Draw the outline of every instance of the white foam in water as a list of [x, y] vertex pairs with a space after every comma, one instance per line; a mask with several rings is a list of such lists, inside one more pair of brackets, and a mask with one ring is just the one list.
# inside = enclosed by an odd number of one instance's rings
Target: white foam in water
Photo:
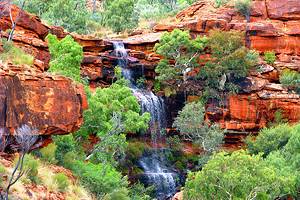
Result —
[[[137, 88], [133, 81], [132, 72], [128, 67], [128, 55], [123, 43], [117, 41], [113, 43], [116, 56], [119, 57], [118, 64], [122, 69], [122, 73], [125, 79], [130, 80], [130, 86], [134, 94], [138, 99], [141, 105], [142, 112], [149, 112], [151, 115], [150, 127], [149, 130], [155, 147], [157, 147], [157, 141], [162, 135], [162, 131], [164, 131], [166, 127], [166, 111], [163, 99], [157, 96], [151, 91], [146, 90]], [[140, 159], [139, 164], [143, 168], [144, 172], [144, 179], [147, 185], [155, 185], [156, 189], [156, 195], [157, 199], [162, 200], [168, 199], [174, 195], [176, 191], [176, 179], [178, 178], [178, 174], [174, 173], [167, 165], [166, 155], [164, 150], [160, 149], [154, 149], [153, 151], [149, 152], [144, 156]]]

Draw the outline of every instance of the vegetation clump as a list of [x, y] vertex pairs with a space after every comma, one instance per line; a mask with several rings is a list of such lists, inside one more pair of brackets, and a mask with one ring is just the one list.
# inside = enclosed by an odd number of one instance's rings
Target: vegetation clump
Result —
[[275, 63], [276, 59], [276, 57], [275, 52], [271, 51], [268, 51], [264, 53], [264, 59], [267, 63], [271, 65]]
[[280, 75], [280, 83], [292, 90], [293, 90], [300, 94], [300, 73], [292, 70], [286, 69]]
[[67, 36], [61, 40], [58, 40], [58, 39], [55, 35], [49, 34], [46, 38], [48, 42], [49, 49], [51, 56], [50, 67], [49, 71], [57, 73], [73, 79], [74, 81], [81, 82], [80, 72], [80, 68], [83, 57], [83, 48], [76, 42], [74, 40], [70, 35]]
[[14, 42], [2, 40], [3, 44], [3, 50], [4, 50], [0, 55], [0, 60], [6, 61], [7, 62], [11, 62], [16, 65], [20, 65], [24, 64], [29, 65], [33, 65], [34, 58], [33, 56], [26, 53], [21, 49], [17, 47], [12, 43]]

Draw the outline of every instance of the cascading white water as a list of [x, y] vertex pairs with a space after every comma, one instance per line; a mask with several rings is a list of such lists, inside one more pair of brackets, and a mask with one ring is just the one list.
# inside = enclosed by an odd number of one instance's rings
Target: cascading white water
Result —
[[124, 78], [130, 81], [130, 86], [134, 94], [138, 99], [141, 105], [142, 112], [148, 112], [151, 114], [151, 118], [149, 131], [155, 148], [150, 152], [145, 155], [139, 160], [139, 164], [144, 171], [143, 178], [144, 182], [148, 185], [155, 185], [156, 189], [156, 197], [160, 200], [164, 200], [170, 198], [176, 191], [176, 185], [177, 187], [176, 179], [178, 179], [178, 175], [167, 166], [167, 162], [165, 152], [166, 151], [162, 149], [158, 149], [157, 141], [161, 138], [166, 127], [166, 111], [163, 99], [157, 96], [151, 91], [146, 90], [138, 88], [134, 82], [133, 73], [129, 67], [128, 69], [128, 55], [123, 43], [117, 41], [113, 43], [115, 55], [118, 57], [118, 64], [122, 70], [122, 74]]

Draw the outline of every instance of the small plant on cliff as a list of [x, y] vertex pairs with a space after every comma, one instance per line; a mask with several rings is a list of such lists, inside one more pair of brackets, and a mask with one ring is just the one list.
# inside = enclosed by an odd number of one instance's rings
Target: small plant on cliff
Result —
[[250, 22], [251, 8], [252, 4], [252, 0], [236, 0], [235, 3], [235, 7], [238, 12], [245, 16], [246, 20], [246, 29], [245, 31], [246, 35], [245, 40], [246, 38], [246, 47], [249, 48], [250, 48], [251, 44], [249, 28], [248, 22], [249, 24]]
[[186, 140], [190, 141], [199, 146], [207, 153], [211, 153], [217, 149], [223, 141], [224, 135], [223, 131], [215, 124], [209, 125], [205, 120], [205, 109], [201, 102], [195, 103], [194, 101], [193, 103], [189, 103], [185, 105], [182, 111], [180, 111], [174, 122], [173, 126], [184, 136]]
[[227, 93], [235, 93], [239, 91], [239, 82], [243, 80], [247, 75], [250, 68], [256, 65], [258, 57], [258, 55], [256, 52], [248, 50], [243, 44], [243, 38], [242, 33], [236, 31], [224, 32], [218, 30], [214, 30], [210, 32], [210, 36], [208, 41], [208, 45], [211, 50], [211, 59], [205, 65], [201, 70], [199, 76], [204, 82], [206, 89], [204, 99], [217, 98], [220, 94]]
[[59, 40], [58, 39], [55, 35], [49, 34], [46, 38], [48, 42], [49, 49], [51, 56], [50, 68], [49, 71], [52, 72], [56, 72], [62, 75], [69, 77], [75, 81], [80, 82], [81, 82], [80, 73], [80, 68], [83, 57], [83, 49], [76, 41], [75, 43], [74, 39], [69, 35], [64, 38], [65, 39]]
[[268, 51], [264, 53], [264, 59], [267, 63], [271, 65], [274, 64], [275, 60], [276, 62], [276, 57], [275, 52], [271, 51]]
[[182, 83], [187, 80], [188, 73], [198, 66], [197, 62], [200, 54], [201, 54], [206, 46], [207, 42], [207, 37], [199, 37], [193, 40], [190, 35], [188, 31], [183, 31], [176, 29], [170, 33], [165, 33], [162, 37], [159, 43], [156, 44], [154, 49], [157, 53], [163, 57], [163, 58], [159, 63], [155, 70], [159, 75], [155, 78], [166, 87], [172, 88], [176, 87]]
[[4, 50], [0, 55], [0, 60], [2, 60], [6, 62], [11, 62], [16, 65], [26, 64], [27, 65], [32, 65], [33, 63], [34, 57], [31, 55], [26, 53], [21, 49], [15, 46], [12, 41], [8, 41], [2, 40], [3, 44], [3, 48]]
[[300, 73], [295, 71], [290, 70], [286, 69], [288, 70], [284, 70], [280, 75], [280, 83], [289, 88], [290, 89], [294, 90], [298, 93], [300, 94]]

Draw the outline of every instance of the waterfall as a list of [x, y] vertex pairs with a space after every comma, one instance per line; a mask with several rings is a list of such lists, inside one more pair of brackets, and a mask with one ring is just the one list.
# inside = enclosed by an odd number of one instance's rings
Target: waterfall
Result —
[[154, 147], [150, 152], [145, 153], [145, 155], [140, 159], [138, 163], [144, 171], [141, 180], [145, 185], [150, 186], [154, 185], [156, 190], [156, 198], [159, 200], [163, 200], [168, 199], [174, 195], [176, 191], [176, 187], [178, 186], [177, 179], [179, 178], [177, 174], [168, 166], [168, 161], [166, 158], [166, 149], [158, 149], [158, 141], [161, 141], [162, 138], [167, 125], [166, 120], [166, 111], [164, 102], [162, 98], [157, 96], [151, 91], [141, 89], [136, 86], [135, 81], [133, 76], [133, 72], [128, 66], [129, 61], [129, 57], [123, 43], [118, 41], [113, 42], [114, 50], [115, 55], [118, 57], [118, 64], [122, 70], [122, 74], [125, 79], [129, 80], [131, 89], [133, 93], [138, 99], [140, 103], [142, 112], [149, 112], [151, 116], [150, 124], [149, 125], [149, 129]]

